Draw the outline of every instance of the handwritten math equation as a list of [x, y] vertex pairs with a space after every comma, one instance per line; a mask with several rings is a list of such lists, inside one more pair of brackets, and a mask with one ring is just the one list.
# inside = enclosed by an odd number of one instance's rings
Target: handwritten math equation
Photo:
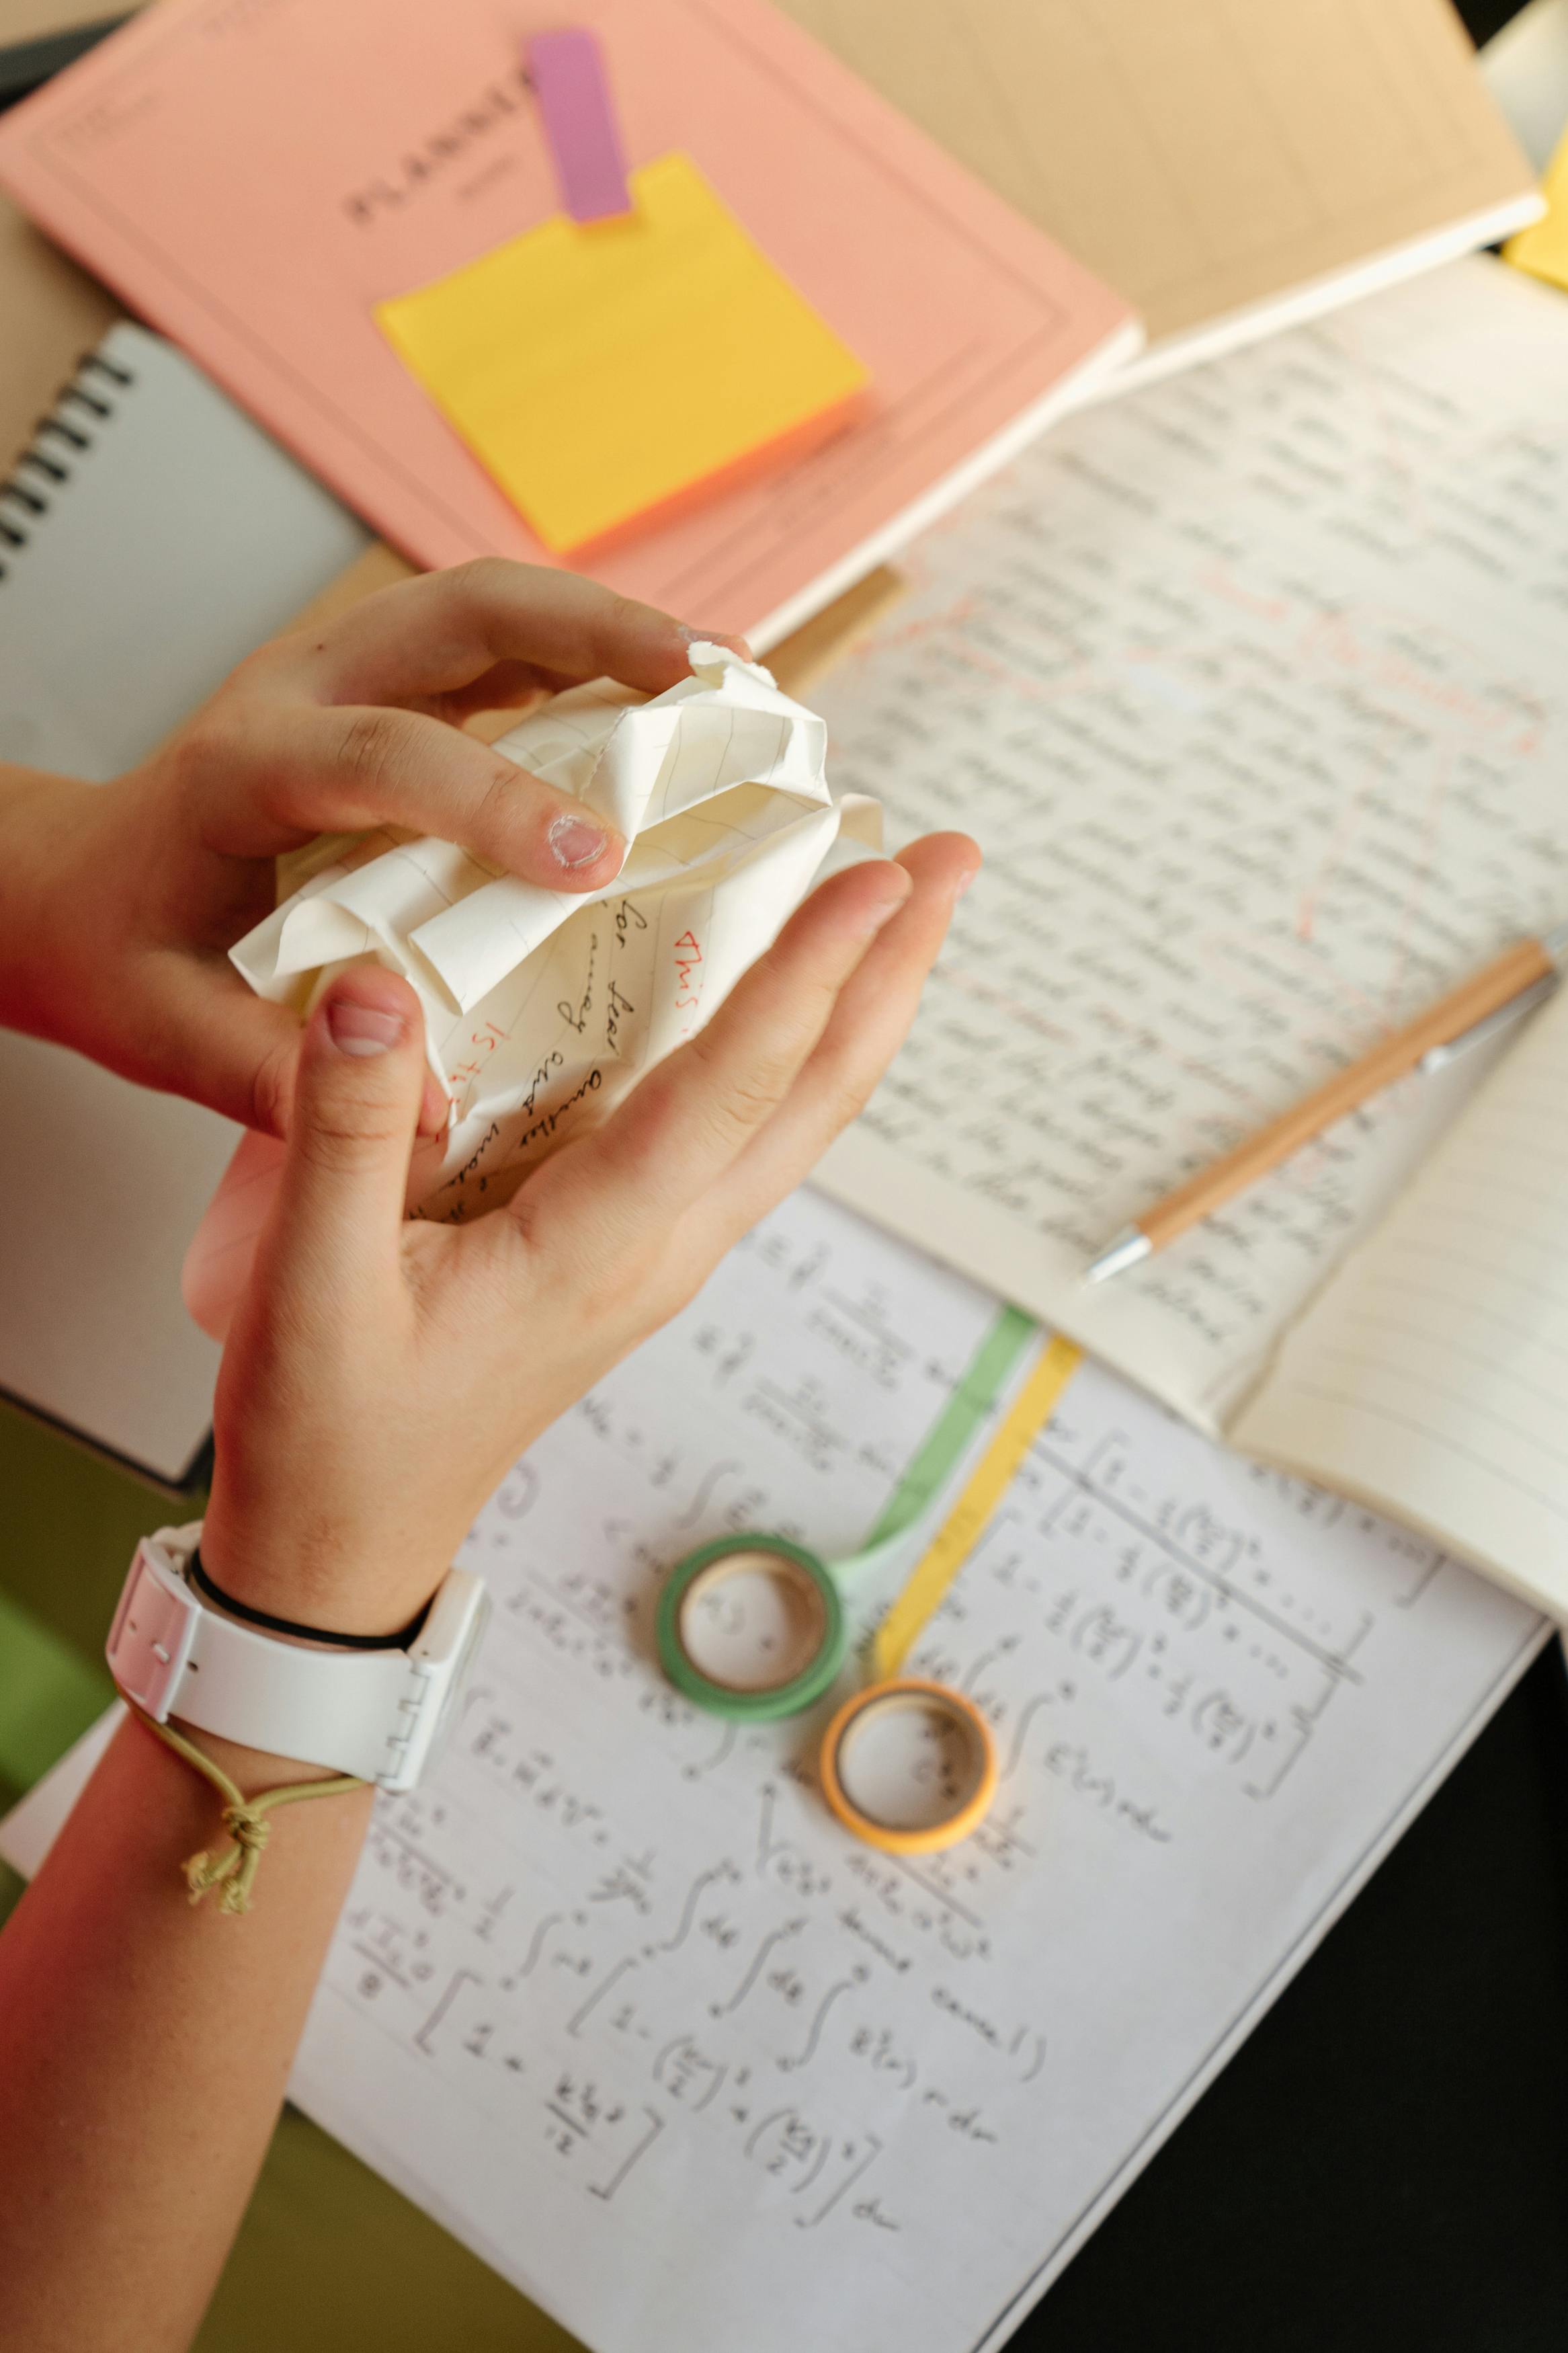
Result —
[[[1063, 1889], [1105, 1881], [1118, 1905], [1155, 1906], [1223, 1844], [1239, 1859], [1313, 1796], [1319, 1752], [1355, 1747], [1391, 1651], [1453, 1576], [1433, 1546], [1331, 1498], [1235, 1460], [1092, 1364], [1082, 1367], [910, 1663], [967, 1690], [994, 1726], [1003, 1782], [991, 1820], [951, 1853], [911, 1861], [861, 1848], [827, 1816], [814, 1782], [818, 1717], [773, 1726], [724, 1725], [691, 1707], [658, 1673], [651, 1620], [663, 1573], [693, 1543], [757, 1526], [847, 1554], [863, 1538], [994, 1312], [994, 1302], [815, 1195], [801, 1194], [766, 1222], [675, 1325], [595, 1391], [517, 1466], [474, 1527], [463, 1556], [491, 1580], [497, 1609], [451, 1748], [426, 1791], [382, 1801], [328, 1970], [331, 1992], [552, 2198], [624, 2206], [696, 2178], [773, 2232], [860, 2232], [889, 2243], [930, 2229], [932, 2202], [1012, 2181], [1054, 2116], [1072, 2072], [1085, 1920], [1063, 1931]], [[853, 1599], [868, 1631], [920, 1549]]]

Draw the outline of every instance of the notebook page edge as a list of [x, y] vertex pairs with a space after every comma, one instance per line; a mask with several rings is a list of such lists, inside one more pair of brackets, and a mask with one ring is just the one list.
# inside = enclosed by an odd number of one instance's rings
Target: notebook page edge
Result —
[[[1551, 1171], [1529, 1170], [1542, 1188], [1515, 1182], [1523, 1108], [1552, 1100], [1539, 1077], [1556, 1078], [1559, 1104], [1568, 1089], [1568, 995], [1558, 994], [1491, 1072], [1422, 1169], [1284, 1336], [1271, 1369], [1226, 1432], [1240, 1448], [1394, 1514], [1454, 1549], [1522, 1599], [1568, 1620], [1568, 1447], [1541, 1430], [1542, 1408], [1568, 1430], [1568, 1303], [1553, 1307], [1547, 1276], [1568, 1264], [1568, 1185], [1552, 1198]], [[1522, 1241], [1519, 1270], [1503, 1261]]]

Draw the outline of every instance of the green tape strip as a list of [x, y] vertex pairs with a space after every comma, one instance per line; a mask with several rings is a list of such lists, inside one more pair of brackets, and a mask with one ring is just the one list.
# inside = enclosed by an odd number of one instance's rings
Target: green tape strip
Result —
[[1034, 1319], [1010, 1305], [1002, 1309], [907, 1469], [860, 1552], [832, 1564], [839, 1574], [859, 1569], [887, 1551], [923, 1516], [944, 1488], [1008, 1377], [1040, 1328]]
[[[710, 1712], [732, 1722], [773, 1720], [798, 1713], [816, 1702], [837, 1679], [847, 1653], [848, 1633], [838, 1593], [839, 1579], [883, 1556], [923, 1518], [944, 1488], [1016, 1363], [1039, 1330], [1032, 1319], [1009, 1306], [992, 1324], [890, 1497], [862, 1550], [848, 1558], [827, 1563], [788, 1539], [761, 1533], [730, 1536], [700, 1547], [676, 1565], [664, 1584], [656, 1616], [656, 1634], [663, 1669], [676, 1688]], [[811, 1579], [822, 1598], [826, 1629], [822, 1644], [805, 1670], [786, 1683], [765, 1690], [738, 1691], [711, 1682], [686, 1653], [680, 1632], [682, 1607], [693, 1581], [716, 1562], [731, 1555], [756, 1551], [781, 1555]]]
[[92, 1664], [26, 1609], [0, 1594], [0, 1780], [18, 1795], [29, 1788], [102, 1713], [115, 1694], [106, 1671]]

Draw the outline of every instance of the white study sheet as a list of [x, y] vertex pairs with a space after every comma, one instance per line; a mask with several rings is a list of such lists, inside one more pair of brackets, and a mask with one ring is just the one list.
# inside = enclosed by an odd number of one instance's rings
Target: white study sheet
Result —
[[[994, 1298], [812, 1192], [787, 1202], [721, 1269], [694, 1304], [543, 1437], [485, 1508], [462, 1556], [491, 1580], [497, 1608], [450, 1747], [424, 1790], [380, 1802], [290, 2087], [298, 2103], [601, 2353], [975, 2352], [1003, 2342], [1299, 1966], [1535, 1653], [1545, 1623], [1415, 1535], [1231, 1455], [1100, 1366], [1084, 1365], [910, 1663], [969, 1691], [994, 1724], [1003, 1781], [988, 1826], [951, 1853], [908, 1862], [856, 1843], [824, 1810], [814, 1774], [824, 1715], [737, 1730], [695, 1710], [665, 1683], [652, 1652], [652, 1612], [667, 1567], [699, 1541], [762, 1527], [845, 1555], [862, 1539], [995, 1312]], [[895, 1560], [851, 1600], [870, 1620], [896, 1592], [907, 1564]]]
[[967, 825], [986, 849], [986, 867], [961, 905], [910, 1040], [862, 1118], [829, 1150], [821, 1180], [842, 1198], [1055, 1323], [1209, 1430], [1226, 1427], [1313, 1294], [1389, 1208], [1483, 1073], [1483, 1054], [1388, 1090], [1142, 1267], [1092, 1290], [1082, 1271], [1119, 1229], [1521, 937], [1568, 920], [1568, 710], [1562, 687], [1568, 586], [1568, 306], [1558, 292], [1478, 258], [1068, 421], [910, 551], [913, 593], [820, 691], [835, 788], [879, 793], [895, 842], [935, 826]]

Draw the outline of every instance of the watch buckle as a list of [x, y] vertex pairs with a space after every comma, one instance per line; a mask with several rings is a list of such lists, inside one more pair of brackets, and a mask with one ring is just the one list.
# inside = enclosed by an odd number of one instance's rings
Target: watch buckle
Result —
[[163, 1567], [145, 1540], [139, 1545], [132, 1576], [127, 1581], [105, 1651], [114, 1682], [125, 1696], [155, 1722], [164, 1722], [189, 1658], [200, 1607], [172, 1571]]

